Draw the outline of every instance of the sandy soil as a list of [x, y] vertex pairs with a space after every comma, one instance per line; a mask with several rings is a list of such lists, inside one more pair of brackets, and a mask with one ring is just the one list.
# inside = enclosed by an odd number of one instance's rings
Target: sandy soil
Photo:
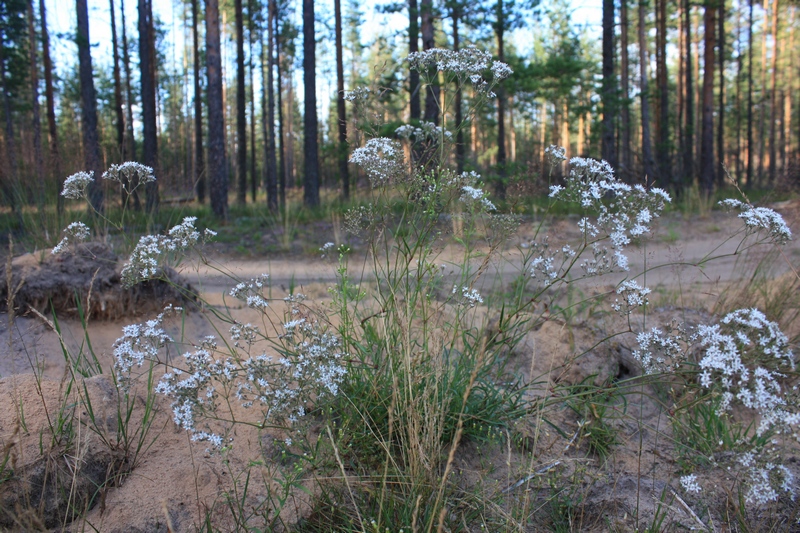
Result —
[[[539, 476], [559, 475], [583, 487], [584, 515], [574, 530], [605, 530], [615, 523], [627, 530], [635, 519], [645, 524], [654, 517], [662, 494], [678, 487], [669, 434], [656, 404], [644, 398], [627, 406], [627, 414], [614, 420], [623, 438], [618, 451], [602, 463], [588, 454], [581, 440], [568, 441], [534, 416], [522, 423], [520, 433], [537, 442], [535, 457], [524, 448], [492, 450], [467, 442], [457, 457], [457, 473], [465, 487], [478, 486], [490, 497], [504, 492], [508, 508], [528, 498], [535, 507], [548, 496], [513, 486], [517, 481], [540, 472]], [[113, 468], [130, 471], [102, 493], [102, 502], [86, 513], [82, 525], [5, 521], [0, 515], [0, 527], [110, 531], [194, 531], [208, 512], [221, 529], [233, 528], [225, 512], [223, 497], [238, 481], [233, 479], [255, 457], [268, 457], [276, 452], [271, 442], [282, 437], [241, 428], [236, 436], [237, 448], [224, 457], [207, 453], [204, 445], [190, 443], [187, 434], [174, 426], [167, 404], [159, 403], [151, 434], [159, 439], [138, 455], [135, 465]], [[69, 353], [93, 353], [105, 369], [112, 365], [112, 347], [123, 326], [142, 319], [90, 320], [85, 332], [81, 322], [73, 318], [59, 319], [60, 336], [37, 316], [26, 315], [9, 322], [0, 316], [0, 395], [8, 408], [0, 411], [0, 445], [13, 452], [14, 470], [38, 468], [36, 448], [43, 435], [53, 436], [52, 411], [57, 410], [69, 372], [62, 347]], [[748, 283], [745, 278], [766, 256], [764, 252], [737, 255], [702, 264], [709, 257], [736, 252], [738, 239], [718, 244], [741, 226], [734, 215], [715, 213], [707, 217], [686, 219], [675, 216], [661, 220], [657, 238], [631, 254], [633, 273], [646, 264], [681, 263], [648, 272], [645, 284], [655, 289], [653, 323], [677, 316], [702, 321], [727, 287]], [[226, 295], [236, 281], [269, 273], [273, 298], [280, 299], [293, 290], [325, 303], [328, 288], [335, 280], [335, 266], [315, 256], [228, 260], [219, 255], [203, 265], [181, 267], [181, 272], [208, 304], [166, 324], [168, 334], [188, 341], [227, 331], [227, 325], [213, 319], [211, 311], [225, 309], [241, 323], [267, 320], [279, 325], [284, 317], [278, 309], [266, 319]], [[616, 376], [638, 372], [629, 352], [632, 339], [624, 337], [590, 351], [586, 356], [565, 366], [571, 355], [592, 347], [599, 331], [620, 327], [610, 319], [597, 323], [581, 323], [569, 328], [554, 320], [528, 335], [512, 358], [521, 376], [545, 383], [534, 394], [545, 394], [554, 383], [576, 384], [591, 376], [599, 383]], [[492, 262], [478, 288], [481, 292], [503, 289], [518, 273], [515, 263], [534, 231], [529, 223], [513, 238], [502, 262]], [[118, 396], [107, 374], [93, 378], [85, 393], [92, 397], [98, 419], [114, 420]], [[78, 463], [111, 469], [118, 455], [101, 453], [101, 437], [85, 430], [77, 437]], [[800, 265], [800, 240], [796, 239], [783, 248], [781, 256], [769, 256], [769, 277], [780, 277]], [[566, 219], [549, 228], [552, 242], [576, 238], [575, 220]], [[571, 435], [579, 429], [577, 415], [563, 408], [547, 413]], [[256, 467], [252, 498], [264, 497], [263, 487], [272, 483], [270, 466]], [[613, 275], [579, 285], [582, 291], [608, 291], [625, 276]], [[697, 528], [696, 518], [679, 502], [672, 501], [671, 521]], [[461, 250], [456, 244], [444, 246], [440, 260], [452, 276]], [[308, 496], [298, 490], [293, 504], [286, 507], [286, 521], [307, 511]], [[784, 205], [783, 210], [794, 232], [800, 231], [797, 205]], [[356, 250], [350, 262], [351, 273], [368, 271], [362, 250]], [[134, 418], [143, 416], [143, 395], [136, 405]], [[4, 508], [20, 508], [21, 503], [3, 499]], [[320, 246], [333, 237], [320, 234]], [[641, 456], [630, 450], [646, 449]], [[364, 273], [362, 282], [373, 281]]]

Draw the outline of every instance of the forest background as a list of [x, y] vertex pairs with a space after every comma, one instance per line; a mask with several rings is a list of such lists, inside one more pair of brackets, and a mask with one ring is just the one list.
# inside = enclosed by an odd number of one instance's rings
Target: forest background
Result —
[[[53, 6], [43, 0], [0, 0], [0, 79], [2, 83], [0, 173], [3, 206], [15, 214], [30, 206], [63, 209], [58, 194], [65, 177], [82, 169], [100, 175], [111, 164], [134, 159], [154, 168], [158, 181], [148, 186], [140, 207], [153, 212], [161, 201], [208, 201], [217, 217], [227, 218], [229, 203], [263, 202], [274, 210], [285, 203], [287, 191], [302, 187], [305, 205], [319, 205], [321, 191], [333, 191], [323, 198], [346, 198], [369, 185], [347, 161], [349, 152], [365, 141], [345, 95], [360, 85], [374, 90], [372, 108], [383, 124], [380, 134], [391, 137], [401, 124], [442, 123], [455, 134], [454, 167], [480, 172], [502, 200], [507, 190], [543, 192], [546, 146], [564, 145], [567, 155], [604, 158], [626, 182], [645, 179], [681, 196], [688, 189], [708, 195], [725, 184], [727, 174], [744, 188], [792, 187], [800, 174], [800, 41], [796, 38], [798, 3], [785, 0], [754, 2], [711, 0], [602, 0], [602, 5], [530, 0], [415, 0], [362, 4], [352, 0], [325, 2], [281, 0], [197, 0], [159, 3], [155, 15], [152, 0], [76, 1], [74, 6]], [[467, 117], [461, 112], [475, 95], [467, 89], [441, 117], [438, 86], [424, 86], [404, 58], [413, 51], [475, 46], [508, 63], [515, 71], [478, 115]], [[98, 184], [90, 194], [96, 209], [121, 200]], [[169, 23], [157, 15], [169, 12]]]

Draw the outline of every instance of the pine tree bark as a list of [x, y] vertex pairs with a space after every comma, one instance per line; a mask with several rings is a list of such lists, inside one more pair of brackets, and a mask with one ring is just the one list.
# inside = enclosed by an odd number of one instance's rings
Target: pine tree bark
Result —
[[[138, 20], [141, 87], [143, 134], [143, 158], [145, 164], [153, 169], [156, 177], [160, 177], [158, 154], [158, 135], [156, 117], [156, 90], [155, 39], [152, 10], [152, 0], [138, 0]], [[149, 182], [145, 186], [145, 207], [148, 214], [157, 211], [159, 201], [158, 192], [158, 180]]]
[[285, 135], [283, 103], [282, 65], [280, 51], [281, 53], [281, 42], [279, 28], [279, 13], [275, 5], [274, 17], [275, 29], [275, 59], [277, 70], [277, 98], [279, 142], [278, 151], [280, 155], [278, 177], [279, 197], [280, 207], [284, 208], [286, 204], [286, 186], [289, 175], [289, 169], [287, 163], [287, 152], [285, 140]]
[[40, 17], [45, 85], [46, 106], [49, 140], [49, 152], [50, 170], [55, 176], [58, 189], [57, 211], [60, 216], [63, 212], [64, 200], [60, 193], [63, 187], [64, 176], [62, 176], [55, 112], [52, 66], [52, 62], [50, 54], [50, 46], [45, 4], [44, 0], [39, 0]]
[[[455, 109], [456, 145], [456, 159], [457, 173], [460, 174], [464, 172], [465, 158], [465, 144], [463, 128], [462, 95], [462, 89], [459, 83], [456, 89], [454, 105]], [[452, 8], [452, 31], [453, 47], [454, 51], [459, 51], [460, 45], [459, 23], [460, 19], [460, 11], [457, 6]]]
[[[440, 89], [438, 85], [438, 72], [435, 68], [431, 68], [428, 73], [429, 83], [425, 92], [425, 106], [424, 117], [425, 121], [439, 124], [439, 95]], [[423, 50], [429, 50], [435, 47], [433, 0], [421, 0], [421, 29], [423, 46]]]
[[320, 186], [319, 177], [318, 144], [318, 124], [316, 104], [316, 77], [314, 13], [314, 0], [303, 0], [303, 36], [304, 106], [304, 204], [311, 207], [319, 206], [319, 190]]
[[278, 188], [278, 177], [276, 153], [275, 130], [274, 126], [275, 118], [274, 83], [273, 77], [274, 49], [275, 36], [273, 30], [276, 17], [276, 0], [270, 0], [268, 10], [268, 44], [266, 48], [267, 56], [265, 61], [263, 55], [264, 47], [262, 42], [262, 61], [266, 66], [266, 78], [265, 91], [266, 95], [264, 128], [265, 146], [266, 150], [265, 159], [266, 163], [265, 184], [268, 208], [273, 212], [277, 211], [279, 205]]
[[[497, 145], [498, 149], [497, 154], [497, 170], [498, 174], [497, 187], [497, 194], [500, 199], [505, 199], [506, 185], [506, 162], [505, 105], [506, 95], [502, 84], [498, 84], [496, 88], [497, 98]], [[495, 33], [496, 32], [498, 60], [505, 63], [504, 47], [505, 15], [504, 0], [497, 0], [496, 6]]]
[[206, 0], [206, 32], [207, 82], [208, 116], [208, 165], [210, 188], [210, 202], [213, 213], [222, 220], [228, 219], [228, 172], [225, 143], [225, 128], [223, 108], [221, 58], [220, 28], [218, 0]]
[[615, 139], [616, 99], [616, 83], [614, 69], [615, 46], [614, 41], [614, 27], [615, 11], [614, 0], [603, 0], [602, 29], [602, 92], [601, 96], [603, 109], [602, 130], [601, 155], [613, 168], [617, 168]]
[[748, 69], [747, 110], [747, 149], [746, 186], [747, 190], [753, 186], [753, 161], [754, 157], [753, 134], [753, 61], [754, 47], [752, 46], [753, 40], [753, 27], [754, 23], [753, 8], [754, 0], [750, 0], [749, 7], [748, 36]]
[[125, 152], [124, 143], [124, 130], [125, 126], [124, 119], [120, 69], [119, 64], [119, 53], [116, 26], [116, 13], [114, 4], [114, 0], [109, 0], [112, 38], [112, 65], [114, 84], [114, 108], [116, 121], [115, 126], [117, 136], [118, 158], [122, 158]]
[[650, 184], [655, 177], [655, 166], [651, 146], [650, 117], [648, 97], [648, 79], [646, 66], [648, 62], [647, 46], [645, 28], [645, 16], [647, 5], [646, 0], [640, 0], [638, 11], [638, 31], [639, 45], [641, 116], [642, 143], [642, 152], [644, 176], [647, 184]]
[[[126, 149], [122, 159], [129, 160], [136, 160], [137, 156], [136, 153], [135, 136], [133, 126], [133, 98], [131, 82], [131, 71], [129, 49], [128, 45], [125, 12], [125, 5], [124, 0], [120, 0], [120, 6], [122, 29], [122, 51], [123, 67], [125, 74], [126, 106], [126, 141], [125, 143]], [[140, 208], [138, 193], [134, 194], [134, 209], [138, 211]]]
[[778, 32], [779, 20], [778, 16], [779, 6], [779, 0], [774, 0], [772, 7], [773, 11], [772, 26], [772, 35], [773, 51], [771, 59], [771, 81], [770, 98], [771, 102], [770, 109], [771, 121], [770, 119], [769, 154], [769, 171], [768, 175], [770, 184], [774, 184], [776, 177], [776, 164], [777, 160], [776, 151], [777, 144], [776, 135], [776, 123], [778, 122], [780, 114], [777, 105], [777, 65], [780, 47], [778, 41]]
[[725, 25], [724, 25], [726, 13], [724, 0], [719, 0], [718, 13], [718, 58], [719, 78], [720, 82], [718, 94], [718, 117], [717, 140], [717, 180], [720, 187], [724, 184], [725, 170], [724, 130], [725, 108], [724, 104], [725, 100]]
[[344, 74], [341, 0], [334, 0], [335, 22], [336, 72], [337, 70], [337, 119], [338, 139], [337, 156], [339, 172], [342, 188], [342, 195], [344, 199], [350, 198], [350, 184], [348, 166], [347, 129], [347, 121], [344, 94]]
[[621, 28], [620, 49], [620, 67], [621, 89], [620, 124], [621, 162], [620, 172], [625, 182], [630, 182], [633, 168], [631, 149], [631, 127], [629, 89], [629, 84], [628, 19], [628, 0], [620, 0], [620, 24]]
[[244, 44], [243, 15], [242, 0], [235, 0], [236, 63], [237, 67], [236, 76], [236, 116], [237, 136], [236, 140], [237, 152], [237, 173], [238, 177], [237, 202], [242, 205], [246, 202], [247, 184], [246, 178], [247, 172], [247, 133], [245, 91]]
[[667, 11], [666, 6], [667, 0], [658, 0], [658, 6], [657, 19], [658, 23], [657, 52], [657, 77], [659, 101], [659, 116], [657, 149], [658, 161], [658, 177], [662, 186], [674, 185], [672, 179], [670, 157], [669, 106], [668, 72], [667, 67]]
[[[417, 122], [421, 119], [420, 88], [420, 76], [418, 70], [410, 69], [409, 75], [410, 113], [410, 122]], [[415, 53], [419, 51], [419, 12], [417, 0], [409, 0], [409, 54]]]
[[704, 58], [702, 102], [701, 144], [700, 165], [700, 188], [705, 196], [709, 197], [712, 193], [715, 181], [714, 139], [713, 130], [714, 83], [715, 71], [716, 17], [718, 9], [716, 0], [705, 0], [704, 11]]
[[35, 29], [34, 10], [33, 0], [28, 0], [28, 21], [30, 69], [32, 125], [34, 156], [34, 165], [35, 175], [34, 186], [36, 196], [35, 200], [39, 213], [43, 213], [45, 204], [45, 177], [41, 135], [41, 123], [40, 116], [37, 47], [37, 42]]
[[194, 171], [194, 177], [197, 200], [201, 204], [205, 202], [206, 190], [206, 181], [205, 162], [203, 142], [203, 97], [200, 78], [201, 70], [199, 47], [198, 16], [198, 0], [191, 0], [192, 16], [192, 27], [194, 74]]
[[88, 9], [86, 0], [76, 0], [77, 26], [77, 33], [76, 37], [79, 55], [79, 72], [81, 91], [82, 113], [82, 134], [84, 149], [84, 158], [85, 170], [94, 173], [94, 180], [88, 188], [88, 195], [91, 206], [96, 212], [103, 212], [103, 191], [100, 181], [103, 170], [97, 127], [97, 105], [96, 94], [93, 79], [93, 72], [90, 48]]
[[248, 0], [248, 15], [249, 77], [250, 95], [249, 93], [250, 113], [250, 148], [249, 152], [250, 172], [250, 180], [251, 202], [255, 204], [256, 200], [258, 183], [257, 173], [255, 124], [256, 122], [255, 115], [255, 96], [254, 73], [255, 63], [253, 50], [254, 44], [254, 25], [255, 9], [253, 0]]
[[694, 165], [694, 125], [695, 121], [694, 112], [694, 86], [693, 75], [691, 27], [691, 5], [689, 0], [684, 0], [684, 28], [685, 50], [686, 54], [684, 63], [685, 75], [685, 96], [684, 100], [685, 109], [683, 171], [684, 186], [689, 185], [693, 182], [695, 176]]

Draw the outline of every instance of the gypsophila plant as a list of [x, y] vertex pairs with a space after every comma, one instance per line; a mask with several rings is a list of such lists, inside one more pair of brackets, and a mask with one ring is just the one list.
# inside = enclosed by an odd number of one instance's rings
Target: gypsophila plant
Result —
[[70, 244], [76, 244], [88, 240], [91, 235], [91, 230], [87, 225], [81, 222], [72, 222], [63, 230], [64, 238], [50, 251], [53, 256], [64, 252], [68, 250]]

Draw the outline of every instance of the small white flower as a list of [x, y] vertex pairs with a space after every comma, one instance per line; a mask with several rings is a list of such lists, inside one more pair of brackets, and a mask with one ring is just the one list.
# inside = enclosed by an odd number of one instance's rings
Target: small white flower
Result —
[[94, 175], [93, 171], [88, 172], [80, 171], [65, 179], [61, 196], [71, 199], [80, 199], [86, 196], [86, 190], [90, 184], [94, 182]]
[[690, 492], [697, 493], [701, 493], [701, 488], [697, 481], [697, 477], [695, 474], [691, 474], [680, 477], [680, 482], [685, 491]]

